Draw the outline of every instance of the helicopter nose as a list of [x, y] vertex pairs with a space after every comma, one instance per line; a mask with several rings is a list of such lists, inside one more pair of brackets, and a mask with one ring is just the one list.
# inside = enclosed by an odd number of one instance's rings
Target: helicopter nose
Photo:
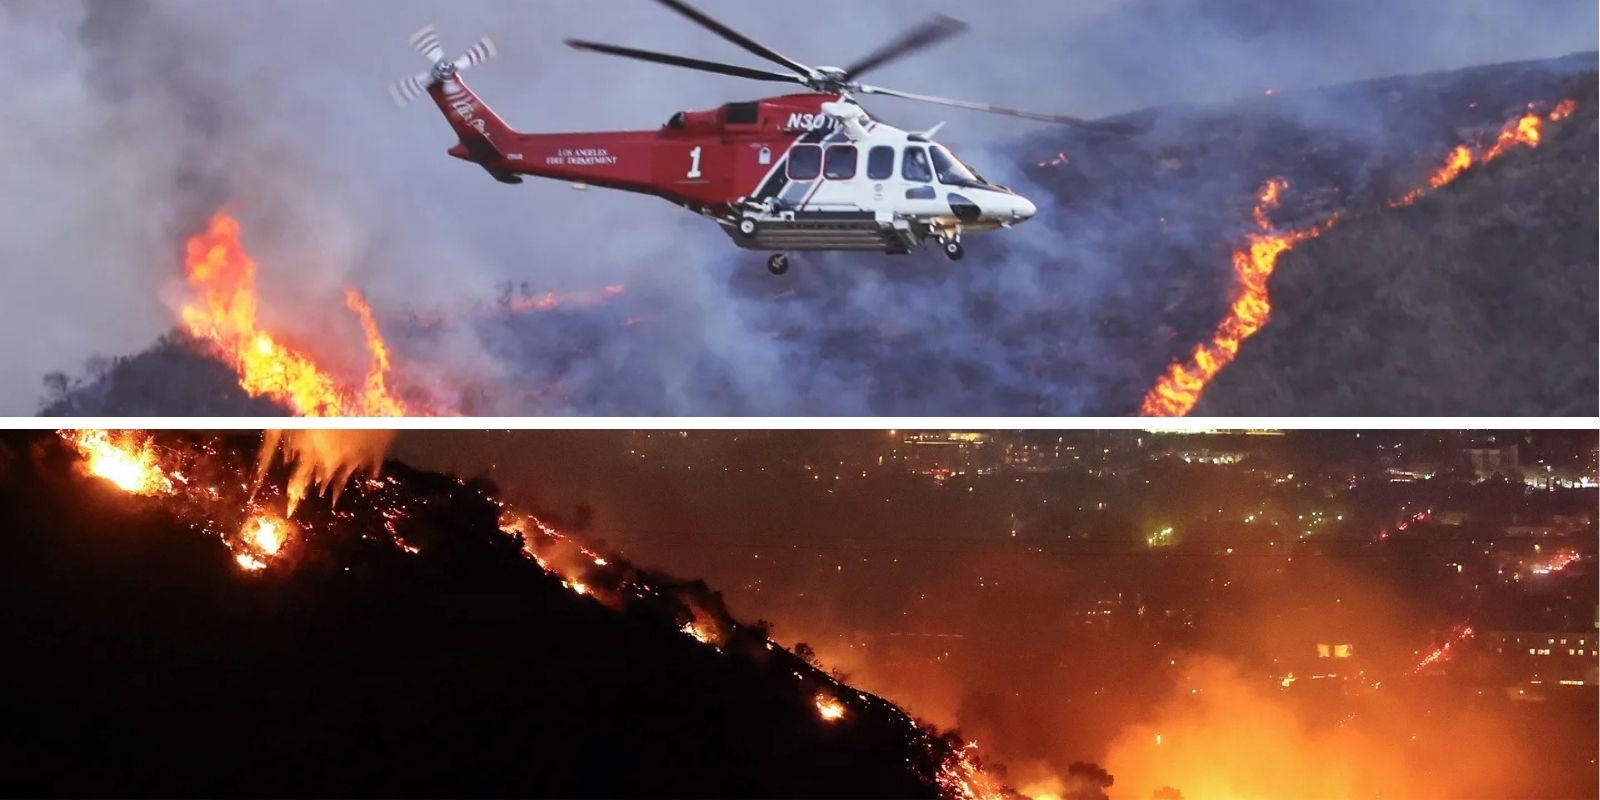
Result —
[[1036, 205], [1027, 199], [1020, 196], [1015, 197], [1015, 207], [1012, 214], [1019, 220], [1025, 220], [1030, 219], [1036, 215], [1037, 211]]

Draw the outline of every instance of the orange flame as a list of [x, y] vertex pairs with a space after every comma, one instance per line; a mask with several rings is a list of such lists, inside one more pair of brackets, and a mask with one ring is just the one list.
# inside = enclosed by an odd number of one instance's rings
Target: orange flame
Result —
[[815, 705], [822, 720], [829, 722], [835, 722], [845, 717], [846, 709], [838, 700], [823, 693], [818, 693], [815, 697]]
[[244, 525], [236, 542], [230, 544], [235, 554], [235, 562], [247, 571], [259, 571], [265, 569], [272, 560], [281, 554], [293, 529], [292, 524], [286, 520], [267, 513], [258, 513], [251, 516]]
[[[1428, 178], [1428, 187], [1439, 189], [1453, 182], [1471, 168], [1489, 163], [1517, 147], [1538, 148], [1543, 140], [1543, 125], [1545, 121], [1553, 122], [1568, 118], [1576, 109], [1576, 100], [1570, 99], [1560, 102], [1545, 118], [1536, 113], [1526, 113], [1508, 122], [1479, 157], [1469, 146], [1459, 145], [1452, 150], [1443, 166]], [[1417, 187], [1390, 203], [1391, 208], [1411, 205], [1428, 193], [1429, 188]]]
[[372, 355], [372, 364], [367, 376], [363, 397], [367, 405], [366, 415], [392, 417], [408, 415], [408, 408], [392, 394], [388, 386], [388, 378], [391, 367], [389, 351], [376, 322], [372, 309], [358, 290], [349, 289], [346, 296], [347, 307], [358, 315], [366, 338], [367, 346]]
[[936, 779], [943, 796], [960, 800], [998, 800], [1013, 796], [998, 780], [984, 771], [975, 761], [973, 756], [977, 748], [976, 742], [970, 742], [964, 747], [950, 752], [941, 764]]
[[240, 223], [223, 211], [211, 218], [208, 229], [188, 240], [185, 273], [198, 298], [181, 309], [182, 320], [190, 335], [213, 343], [239, 376], [241, 387], [253, 397], [265, 396], [288, 405], [295, 414], [306, 416], [401, 416], [411, 411], [389, 390], [390, 355], [370, 310], [360, 293], [350, 292], [346, 304], [359, 315], [373, 359], [364, 387], [356, 390], [341, 383], [316, 362], [310, 354], [286, 345], [259, 324], [259, 299], [255, 286], [256, 264], [240, 243]]
[[[1211, 380], [1235, 358], [1242, 342], [1255, 334], [1270, 320], [1271, 307], [1267, 284], [1281, 255], [1309, 239], [1317, 238], [1341, 221], [1338, 213], [1309, 228], [1276, 233], [1267, 214], [1278, 206], [1289, 183], [1278, 177], [1264, 183], [1252, 215], [1259, 232], [1248, 236], [1248, 247], [1234, 251], [1232, 261], [1236, 279], [1235, 295], [1227, 316], [1218, 325], [1211, 340], [1197, 346], [1187, 362], [1173, 363], [1143, 400], [1139, 413], [1145, 416], [1182, 416], [1190, 412]], [[1473, 167], [1488, 163], [1519, 146], [1535, 148], [1542, 142], [1542, 122], [1562, 120], [1576, 110], [1575, 100], [1564, 100], [1545, 117], [1530, 112], [1508, 122], [1480, 157], [1464, 144], [1451, 150], [1443, 166], [1429, 177], [1427, 187], [1416, 187], [1389, 204], [1392, 208], [1411, 205], [1432, 190], [1447, 186]]]
[[1228, 313], [1216, 329], [1211, 340], [1196, 347], [1187, 363], [1174, 363], [1144, 398], [1140, 413], [1146, 416], [1181, 416], [1189, 413], [1212, 378], [1234, 360], [1243, 341], [1258, 332], [1268, 321], [1271, 311], [1268, 283], [1281, 255], [1306, 240], [1320, 236], [1338, 222], [1338, 215], [1308, 229], [1275, 233], [1266, 214], [1278, 206], [1288, 183], [1279, 177], [1263, 184], [1253, 216], [1262, 233], [1249, 234], [1247, 248], [1234, 251], [1232, 259], [1237, 286]]
[[162, 468], [152, 440], [148, 435], [135, 431], [78, 430], [59, 432], [63, 439], [73, 446], [83, 459], [82, 468], [87, 474], [107, 480], [125, 492], [137, 495], [167, 494], [173, 491], [173, 483]]

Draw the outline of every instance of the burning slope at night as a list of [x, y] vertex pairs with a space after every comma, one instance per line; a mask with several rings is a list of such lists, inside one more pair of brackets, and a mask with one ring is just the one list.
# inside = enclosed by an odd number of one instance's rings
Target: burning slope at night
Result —
[[[1595, 196], [1588, 185], [1595, 133], [1593, 57], [1581, 56], [1267, 94], [1211, 107], [1171, 106], [1127, 115], [1144, 133], [1121, 138], [1045, 129], [970, 156], [1041, 204], [1041, 214], [1026, 230], [971, 241], [969, 262], [817, 253], [780, 282], [730, 252], [684, 253], [673, 267], [560, 294], [543, 289], [537, 269], [498, 298], [375, 309], [384, 327], [365, 374], [347, 361], [362, 341], [292, 338], [344, 401], [267, 393], [286, 409], [403, 407], [464, 413], [1018, 415], [1233, 413], [1231, 397], [1243, 391], [1259, 414], [1421, 413], [1427, 403], [1482, 402], [1482, 413], [1555, 414], [1594, 410], [1593, 271]], [[122, 413], [133, 404], [120, 384], [176, 394], [174, 407], [212, 397], [223, 414], [238, 397], [239, 388], [149, 378], [173, 359], [134, 357], [75, 386], [64, 375], [52, 384], [48, 413]], [[236, 382], [258, 387], [237, 345], [220, 348]], [[1310, 325], [1288, 356], [1275, 341]], [[678, 270], [692, 270], [716, 290], [685, 282]], [[295, 373], [275, 366], [279, 383]]]
[[553, 517], [504, 508], [491, 486], [374, 462], [383, 435], [311, 432], [271, 438], [258, 456], [259, 438], [71, 430], [59, 436], [12, 434], [0, 441], [0, 508], [11, 536], [0, 593], [12, 610], [0, 631], [14, 656], [4, 707], [14, 789], [58, 793], [258, 794], [664, 796], [1000, 796], [999, 783], [979, 770], [967, 742], [921, 727], [896, 706], [840, 683], [771, 641], [762, 625], [738, 624], [704, 583], [676, 581], [590, 549], [556, 529]]

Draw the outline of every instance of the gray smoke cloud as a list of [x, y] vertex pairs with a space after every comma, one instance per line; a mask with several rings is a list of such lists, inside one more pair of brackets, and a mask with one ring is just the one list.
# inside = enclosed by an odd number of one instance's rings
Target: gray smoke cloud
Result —
[[[12, 77], [12, 112], [0, 117], [0, 336], [17, 343], [0, 362], [0, 411], [31, 413], [44, 372], [71, 368], [93, 353], [134, 353], [171, 325], [181, 289], [181, 239], [220, 204], [239, 215], [259, 262], [267, 321], [299, 335], [359, 341], [337, 298], [347, 284], [363, 288], [398, 341], [409, 377], [427, 386], [466, 385], [469, 397], [443, 391], [440, 403], [474, 411], [506, 413], [1068, 413], [1109, 408], [1133, 378], [1101, 375], [1098, 365], [1126, 357], [1105, 325], [1063, 331], [1052, 317], [1144, 301], [1170, 276], [1131, 269], [1123, 241], [1094, 229], [1098, 218], [1058, 206], [953, 266], [928, 253], [907, 259], [811, 257], [778, 282], [710, 225], [648, 198], [536, 181], [511, 189], [442, 154], [452, 136], [430, 106], [394, 111], [383, 87], [423, 66], [404, 39], [420, 23], [432, 20], [456, 49], [491, 31], [506, 53], [471, 76], [474, 86], [513, 126], [542, 131], [652, 128], [678, 110], [761, 96], [760, 85], [570, 51], [560, 40], [578, 36], [745, 64], [752, 59], [651, 2], [269, 2], [170, 0], [11, 1], [0, 4], [0, 62]], [[1015, 1], [973, 6], [953, 0], [763, 6], [704, 0], [707, 11], [804, 62], [844, 63], [933, 12], [966, 19], [974, 28], [962, 39], [883, 70], [874, 81], [899, 88], [1091, 116], [1374, 77], [1560, 54], [1593, 46], [1594, 4], [1352, 0], [1307, 6], [1253, 0]], [[1037, 192], [1022, 164], [1058, 135], [1012, 120], [883, 100], [871, 110], [903, 128], [951, 122], [940, 138], [994, 179]], [[615, 302], [548, 315], [488, 314], [503, 285], [526, 283], [532, 292], [587, 292], [622, 283], [628, 290]], [[447, 312], [450, 324], [412, 329], [404, 315]], [[1129, 198], [1143, 215], [1172, 196]]]

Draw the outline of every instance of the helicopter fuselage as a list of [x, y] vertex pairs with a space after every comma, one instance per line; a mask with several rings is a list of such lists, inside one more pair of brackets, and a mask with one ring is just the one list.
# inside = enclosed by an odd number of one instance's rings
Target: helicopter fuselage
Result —
[[1008, 188], [985, 181], [927, 134], [910, 133], [870, 119], [859, 106], [834, 94], [793, 94], [675, 114], [659, 130], [534, 134], [513, 131], [456, 76], [428, 88], [460, 139], [449, 154], [477, 164], [503, 182], [518, 183], [525, 175], [657, 196], [717, 221], [742, 248], [765, 250], [871, 250], [906, 253], [930, 237], [955, 246], [951, 257], [958, 257], [960, 233], [1007, 227], [1034, 215], [1034, 205]]

